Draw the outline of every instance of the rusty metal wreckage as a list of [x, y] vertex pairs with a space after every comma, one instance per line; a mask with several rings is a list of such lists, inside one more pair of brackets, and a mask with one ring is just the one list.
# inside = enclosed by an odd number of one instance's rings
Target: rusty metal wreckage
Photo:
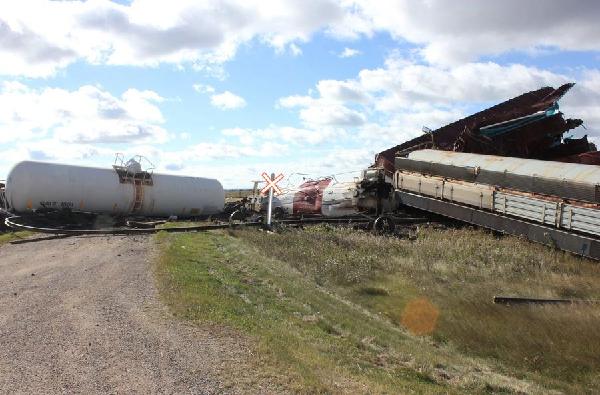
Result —
[[[273, 201], [274, 213], [278, 224], [297, 225], [322, 222], [359, 224], [379, 231], [394, 231], [396, 224], [415, 224], [431, 221], [433, 214], [509, 234], [523, 236], [530, 240], [594, 259], [600, 258], [600, 153], [586, 136], [579, 138], [565, 137], [565, 133], [583, 124], [581, 119], [565, 119], [557, 103], [575, 84], [569, 83], [556, 88], [546, 87], [526, 93], [433, 131], [425, 129], [425, 134], [376, 154], [374, 163], [352, 182], [339, 182], [330, 177], [305, 181], [297, 187], [287, 188]], [[260, 226], [265, 206], [254, 183], [254, 194], [235, 203], [226, 204], [219, 223], [188, 228], [174, 227], [170, 231], [197, 231], [241, 225]], [[38, 230], [45, 233], [68, 234], [147, 233], [158, 229], [74, 229], [27, 225], [18, 216], [6, 219], [6, 224], [14, 228]], [[155, 188], [150, 180], [136, 188], [134, 211], [141, 214], [154, 207], [146, 207], [143, 196], [153, 196], [153, 192], [139, 193], [138, 189]], [[7, 208], [9, 200], [0, 187], [0, 204]]]
[[594, 145], [588, 142], [587, 136], [578, 139], [572, 138], [562, 138], [565, 133], [583, 124], [581, 119], [565, 119], [557, 103], [575, 84], [569, 83], [556, 88], [546, 87], [526, 93], [447, 125], [433, 131], [425, 130], [425, 134], [376, 154], [375, 165], [383, 167], [390, 171], [394, 171], [394, 159], [398, 156], [405, 156], [413, 151], [421, 149], [432, 149], [459, 152], [567, 162], [600, 165], [600, 154]]

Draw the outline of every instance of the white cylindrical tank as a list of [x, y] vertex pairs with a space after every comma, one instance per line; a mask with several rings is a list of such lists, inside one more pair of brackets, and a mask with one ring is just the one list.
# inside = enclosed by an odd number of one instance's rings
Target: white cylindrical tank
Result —
[[31, 161], [24, 161], [15, 165], [9, 174], [6, 183], [6, 198], [11, 210], [15, 212], [25, 212], [40, 209], [66, 209], [115, 215], [166, 216], [186, 217], [215, 214], [223, 211], [224, 201], [224, 191], [220, 182], [214, 179], [151, 173], [119, 167], [111, 169]]

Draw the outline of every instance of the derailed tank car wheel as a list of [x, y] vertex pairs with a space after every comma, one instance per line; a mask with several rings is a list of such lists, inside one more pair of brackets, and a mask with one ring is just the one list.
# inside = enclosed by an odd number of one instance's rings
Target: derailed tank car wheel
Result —
[[392, 217], [387, 216], [378, 216], [373, 223], [373, 232], [378, 234], [382, 234], [393, 233], [395, 229], [395, 224]]
[[241, 210], [234, 210], [229, 217], [229, 224], [232, 225], [236, 223], [243, 222], [246, 217], [245, 213]]
[[285, 213], [282, 207], [277, 207], [273, 210], [273, 214], [272, 215], [274, 219], [280, 219], [284, 218], [285, 214]]

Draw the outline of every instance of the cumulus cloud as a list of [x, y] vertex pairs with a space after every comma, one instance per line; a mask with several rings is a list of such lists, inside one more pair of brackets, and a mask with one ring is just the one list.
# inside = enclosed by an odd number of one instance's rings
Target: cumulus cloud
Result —
[[[203, 164], [210, 167], [215, 161], [223, 165], [229, 162], [227, 160], [249, 158], [280, 158], [288, 152], [287, 145], [275, 142], [268, 141], [258, 145], [236, 144], [222, 141], [213, 143], [205, 142], [189, 146], [181, 150], [168, 150], [156, 152], [154, 157], [158, 159], [161, 164], [161, 168], [173, 172], [185, 173], [190, 174], [190, 168]], [[236, 179], [239, 175], [240, 167], [238, 166], [236, 172]], [[220, 170], [216, 174], [223, 174]], [[241, 178], [236, 180], [241, 182]]]
[[242, 108], [247, 105], [245, 99], [229, 91], [224, 91], [226, 92], [211, 95], [210, 100], [213, 106], [222, 110], [229, 110]]
[[[556, 86], [575, 80], [571, 77], [534, 67], [515, 64], [501, 65], [491, 62], [472, 62], [455, 66], [427, 65], [392, 54], [382, 67], [361, 70], [355, 78], [346, 80], [321, 80], [316, 85], [316, 96], [312, 90], [310, 95], [294, 95], [282, 98], [277, 102], [280, 107], [297, 110], [298, 117], [305, 125], [337, 125], [357, 129], [350, 137], [370, 146], [382, 149], [420, 135], [423, 126], [435, 129], [472, 113], [528, 91], [545, 86]], [[600, 71], [587, 69], [576, 81], [577, 85], [561, 102], [561, 107], [567, 116], [583, 118], [588, 130], [578, 132], [600, 137]]]
[[11, 75], [48, 76], [60, 68], [79, 59], [95, 64], [155, 66], [161, 63], [188, 64], [195, 68], [204, 70], [219, 69], [219, 65], [231, 59], [240, 44], [256, 39], [280, 51], [287, 49], [295, 56], [302, 53], [297, 43], [308, 41], [312, 34], [333, 21], [342, 20], [343, 6], [334, 0], [312, 0], [300, 2], [292, 0], [280, 0], [268, 3], [257, 0], [211, 0], [203, 2], [184, 0], [161, 2], [150, 0], [134, 0], [125, 6], [108, 0], [73, 1], [63, 2], [39, 0], [25, 0], [4, 7], [0, 21], [0, 73]]
[[557, 85], [570, 81], [569, 77], [538, 68], [515, 64], [505, 66], [490, 62], [467, 63], [452, 67], [447, 67], [419, 64], [393, 57], [386, 61], [385, 67], [360, 71], [358, 78], [359, 85], [369, 92], [378, 92], [385, 95], [376, 103], [380, 111], [390, 111], [416, 104], [449, 104], [459, 102], [491, 102], [509, 98], [526, 91], [549, 85]]
[[343, 51], [338, 55], [341, 58], [348, 58], [357, 56], [361, 54], [362, 52], [356, 49], [345, 47]]
[[[210, 0], [202, 2], [187, 0], [160, 2], [149, 0], [135, 0], [125, 5], [107, 0], [73, 1], [23, 0], [4, 7], [0, 21], [0, 73], [7, 75], [47, 76], [79, 59], [95, 64], [155, 66], [161, 63], [187, 64], [197, 69], [222, 72], [220, 65], [233, 58], [241, 44], [256, 40], [296, 56], [302, 53], [299, 44], [309, 41], [316, 32], [324, 31], [332, 36], [355, 39], [382, 32], [390, 34], [394, 39], [416, 44], [423, 58], [433, 64], [457, 64], [475, 60], [484, 55], [494, 55], [513, 50], [539, 51], [556, 48], [564, 50], [600, 50], [600, 26], [595, 18], [600, 12], [600, 3], [586, 0], [567, 2], [541, 0], [492, 2], [453, 1], [451, 6], [441, 0], [415, 3], [411, 1], [375, 2], [364, 0], [277, 0], [266, 3], [258, 0]], [[347, 47], [339, 55], [343, 57], [358, 56], [357, 50]]]
[[339, 102], [347, 102], [366, 103], [370, 101], [370, 97], [360, 85], [354, 81], [323, 80], [322, 80], [317, 83], [317, 89], [320, 95], [324, 99]]
[[294, 43], [291, 43], [289, 46], [290, 52], [291, 52], [293, 56], [299, 56], [303, 54], [302, 50], [299, 46]]
[[114, 156], [115, 152], [110, 148], [88, 144], [67, 144], [55, 139], [49, 138], [35, 141], [19, 142], [12, 147], [0, 153], [4, 162], [14, 163], [26, 159], [45, 161], [66, 162], [84, 163], [100, 157], [106, 157], [106, 165], [110, 164], [110, 158]]
[[203, 94], [211, 94], [215, 92], [215, 88], [213, 86], [204, 84], [199, 84], [199, 83], [193, 85], [193, 89], [197, 92]]
[[168, 133], [160, 126], [165, 121], [157, 104], [163, 100], [156, 92], [131, 89], [124, 92], [121, 97], [117, 97], [97, 86], [86, 85], [72, 91], [58, 88], [33, 89], [19, 82], [4, 82], [0, 87], [0, 143], [36, 138], [52, 137], [63, 142], [83, 144], [88, 143], [120, 143], [163, 142], [168, 139]]
[[299, 108], [299, 114], [300, 118], [305, 125], [313, 128], [321, 126], [324, 127], [353, 127], [363, 125], [366, 121], [366, 116], [362, 113], [346, 106], [335, 100], [331, 100], [323, 98], [313, 98], [309, 96], [291, 96], [282, 98], [278, 102], [278, 106], [282, 108], [291, 108], [289, 109]]
[[600, 27], [596, 17], [600, 12], [600, 3], [587, 0], [577, 0], [568, 2], [537, 0], [526, 1], [508, 0], [500, 2], [457, 0], [450, 4], [443, 0], [432, 0], [420, 2], [401, 0], [390, 2], [374, 2], [366, 0], [353, 0], [344, 2], [349, 7], [342, 23], [333, 22], [330, 28], [334, 35], [353, 37], [381, 32], [390, 33], [394, 38], [421, 45], [421, 53], [428, 62], [438, 64], [457, 64], [476, 60], [482, 55], [495, 55], [512, 50], [535, 50], [551, 48], [566, 50], [599, 50]]
[[255, 144], [260, 144], [264, 141], [281, 141], [298, 145], [314, 145], [334, 142], [338, 139], [347, 135], [346, 131], [341, 128], [329, 128], [310, 129], [272, 125], [267, 128], [257, 129], [240, 128], [240, 127], [224, 129], [221, 133], [225, 136], [238, 138], [241, 143], [246, 145]]
[[194, 84], [193, 87], [194, 90], [199, 93], [209, 95], [211, 105], [222, 110], [230, 110], [242, 108], [248, 104], [244, 98], [229, 91], [218, 93], [214, 87], [210, 85], [200, 84]]

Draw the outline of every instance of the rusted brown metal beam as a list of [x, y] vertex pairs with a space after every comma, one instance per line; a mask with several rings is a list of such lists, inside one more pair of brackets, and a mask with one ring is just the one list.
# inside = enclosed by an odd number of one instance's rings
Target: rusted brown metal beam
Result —
[[[573, 82], [557, 88], [547, 87], [529, 92], [415, 138], [381, 152], [375, 157], [375, 164], [392, 171], [395, 155], [403, 156], [415, 150], [430, 148], [443, 150], [551, 160], [566, 157], [565, 161], [578, 161], [575, 156], [595, 149], [589, 145], [586, 138], [561, 142], [562, 136], [565, 132], [581, 125], [582, 119], [565, 119], [562, 113], [555, 111], [558, 100], [573, 87]], [[481, 128], [502, 125], [510, 122], [517, 122], [513, 129], [491, 137], [487, 134], [481, 132]], [[520, 124], [523, 118], [527, 119], [541, 115], [533, 121]]]

